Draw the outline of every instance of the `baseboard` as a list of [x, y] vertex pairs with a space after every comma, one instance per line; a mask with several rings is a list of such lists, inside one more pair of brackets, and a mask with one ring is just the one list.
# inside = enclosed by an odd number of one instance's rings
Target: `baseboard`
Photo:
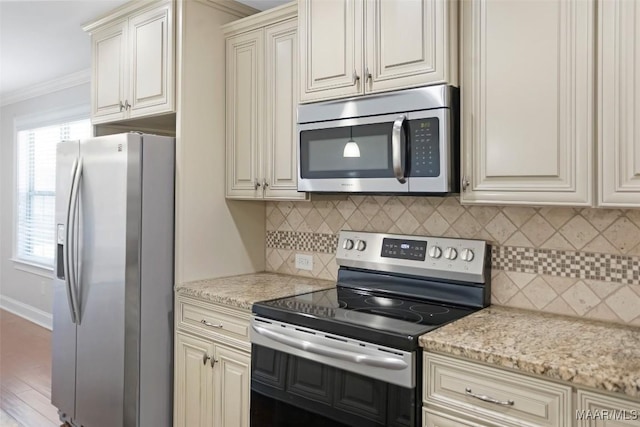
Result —
[[0, 295], [0, 308], [12, 313], [47, 329], [52, 331], [52, 315], [39, 309], [23, 303], [12, 298]]

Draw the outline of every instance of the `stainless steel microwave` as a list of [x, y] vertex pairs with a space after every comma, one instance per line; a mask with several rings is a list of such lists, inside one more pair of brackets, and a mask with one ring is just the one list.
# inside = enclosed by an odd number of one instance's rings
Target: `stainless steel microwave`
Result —
[[298, 190], [309, 192], [401, 193], [445, 194], [458, 191], [458, 166], [459, 140], [457, 132], [458, 89], [444, 84], [343, 100], [303, 105], [298, 106], [297, 140], [298, 144]]

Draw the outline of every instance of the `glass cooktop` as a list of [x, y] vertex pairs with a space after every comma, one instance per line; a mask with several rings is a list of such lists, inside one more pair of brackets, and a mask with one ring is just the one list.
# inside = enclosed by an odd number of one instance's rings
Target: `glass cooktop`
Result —
[[419, 336], [431, 330], [465, 316], [478, 309], [434, 303], [428, 301], [405, 298], [345, 287], [338, 287], [295, 296], [256, 303], [253, 307], [254, 313], [268, 318], [380, 344], [409, 350], [417, 347], [417, 341]]

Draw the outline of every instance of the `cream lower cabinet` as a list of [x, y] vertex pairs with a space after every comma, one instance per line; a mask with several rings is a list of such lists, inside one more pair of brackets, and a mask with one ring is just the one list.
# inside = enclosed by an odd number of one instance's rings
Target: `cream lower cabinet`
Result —
[[577, 395], [577, 406], [576, 413], [577, 427], [640, 427], [640, 400], [632, 401], [625, 399], [621, 399], [588, 391], [578, 390]]
[[598, 205], [610, 207], [640, 207], [640, 7], [640, 2], [633, 0], [599, 0], [598, 5], [598, 140], [599, 170]]
[[311, 102], [401, 89], [424, 85], [441, 83], [458, 84], [457, 60], [458, 2], [446, 0], [408, 0], [398, 1], [376, 0], [300, 0], [299, 25], [301, 49], [301, 102]]
[[308, 197], [306, 193], [297, 191], [297, 145], [296, 124], [298, 97], [298, 65], [297, 6], [294, 3], [234, 22], [223, 27], [226, 33], [227, 105], [226, 138], [226, 194], [227, 198], [270, 200], [302, 200]]
[[623, 397], [614, 397], [609, 394], [575, 388], [572, 384], [552, 381], [450, 356], [425, 352], [423, 356], [423, 427], [636, 427], [640, 427], [640, 400]]
[[84, 27], [85, 31], [91, 33], [92, 55], [92, 108], [91, 115], [92, 123], [97, 124], [170, 112], [174, 111], [175, 86], [174, 69], [174, 41], [173, 6], [171, 1], [162, 1], [155, 3], [133, 3], [115, 11], [113, 15], [99, 20]]
[[571, 427], [573, 415], [572, 408], [572, 390], [569, 386], [454, 358], [430, 353], [424, 353], [423, 410], [424, 426], [441, 426], [445, 427], [457, 425], [499, 427]]
[[594, 100], [595, 0], [525, 0], [519, 1], [478, 0], [462, 2], [461, 109], [462, 137], [461, 143], [462, 179], [461, 199], [463, 203], [477, 203], [590, 206], [593, 202]]
[[179, 296], [176, 302], [176, 319], [174, 399], [174, 427], [247, 427], [251, 424], [249, 420], [250, 378], [250, 345], [248, 341], [249, 313], [192, 298]]

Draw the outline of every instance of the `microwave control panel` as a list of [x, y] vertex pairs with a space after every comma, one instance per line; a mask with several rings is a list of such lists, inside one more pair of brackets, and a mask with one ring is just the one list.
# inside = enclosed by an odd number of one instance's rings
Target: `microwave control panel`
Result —
[[410, 155], [409, 176], [414, 177], [436, 177], [440, 175], [440, 149], [439, 120], [436, 116], [431, 118], [409, 120]]

